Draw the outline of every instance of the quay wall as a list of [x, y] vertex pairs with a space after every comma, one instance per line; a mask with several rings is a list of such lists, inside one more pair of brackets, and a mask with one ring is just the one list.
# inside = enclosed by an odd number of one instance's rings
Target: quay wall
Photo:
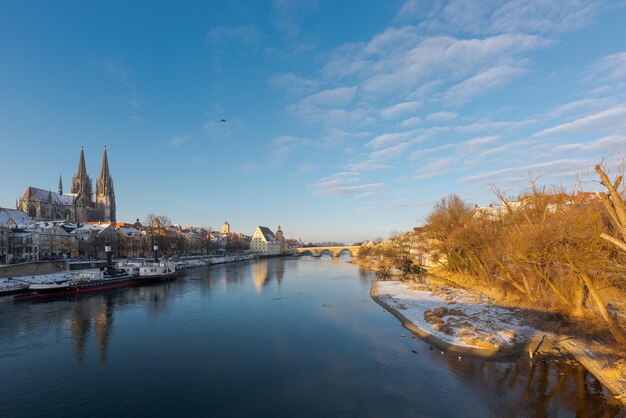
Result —
[[22, 263], [0, 266], [0, 278], [5, 277], [19, 277], [41, 275], [66, 271], [70, 270], [68, 261], [38, 261], [36, 262], [32, 262]]
[[73, 271], [78, 270], [89, 269], [93, 269], [102, 267], [106, 266], [106, 261], [96, 260], [91, 260], [93, 261], [89, 261], [73, 262], [69, 263], [69, 270]]

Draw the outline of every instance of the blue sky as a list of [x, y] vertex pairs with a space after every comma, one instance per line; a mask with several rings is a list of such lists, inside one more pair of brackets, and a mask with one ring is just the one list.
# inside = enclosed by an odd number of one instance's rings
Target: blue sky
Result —
[[235, 231], [251, 234], [258, 223], [275, 229], [280, 223], [289, 238], [352, 241], [386, 236], [419, 225], [438, 198], [455, 192], [472, 204], [493, 202], [492, 184], [513, 197], [528, 187], [527, 176], [571, 189], [577, 180], [593, 189], [593, 165], [605, 157], [611, 168], [616, 166], [626, 145], [626, 4], [621, 1], [500, 1], [478, 0], [438, 1], [281, 1], [179, 2], [4, 2], [0, 10], [0, 206], [12, 207], [28, 186], [55, 190], [60, 171], [67, 191], [77, 167], [80, 146], [84, 144], [88, 171], [94, 180], [99, 171], [103, 144], [107, 145], [116, 192], [119, 220], [131, 221], [150, 212], [169, 216], [175, 223], [218, 227], [227, 218]]

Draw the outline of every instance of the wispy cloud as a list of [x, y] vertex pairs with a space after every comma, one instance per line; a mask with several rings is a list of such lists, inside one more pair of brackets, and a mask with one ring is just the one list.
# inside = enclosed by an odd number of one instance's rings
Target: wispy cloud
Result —
[[372, 196], [384, 189], [386, 186], [384, 182], [372, 183], [362, 183], [359, 173], [351, 172], [340, 172], [329, 177], [321, 179], [313, 184], [312, 187], [315, 193], [322, 196], [338, 196], [362, 198]]
[[427, 115], [426, 119], [431, 122], [436, 122], [447, 121], [452, 120], [458, 117], [458, 114], [455, 112], [437, 112]]
[[501, 65], [487, 70], [468, 78], [460, 83], [452, 87], [443, 94], [443, 101], [450, 105], [458, 106], [466, 103], [473, 98], [487, 92], [501, 87], [525, 72], [524, 69], [515, 67], [510, 65]]
[[422, 180], [438, 176], [445, 174], [450, 170], [454, 163], [455, 159], [451, 157], [445, 157], [441, 158], [437, 158], [427, 162], [416, 170], [415, 180]]
[[283, 36], [289, 38], [297, 38], [301, 33], [301, 27], [305, 18], [305, 13], [309, 14], [318, 7], [318, 0], [312, 0], [304, 1], [300, 0], [272, 0], [272, 12], [273, 22]]
[[339, 106], [346, 106], [355, 99], [356, 87], [339, 87], [337, 88], [329, 89], [313, 94], [301, 100], [300, 104], [323, 107], [329, 107], [331, 108]]
[[587, 80], [591, 80], [596, 81], [600, 80], [605, 81], [614, 81], [622, 79], [626, 79], [626, 51], [605, 56], [597, 61], [591, 68], [591, 70]]
[[313, 164], [307, 163], [303, 163], [298, 166], [298, 171], [302, 173], [310, 172], [311, 171], [315, 170], [315, 166]]
[[255, 45], [259, 40], [261, 34], [257, 27], [253, 23], [248, 25], [240, 26], [220, 26], [212, 28], [206, 35], [206, 40], [212, 45], [219, 48], [225, 48], [230, 46], [243, 45]]
[[487, 136], [475, 137], [469, 140], [462, 142], [461, 145], [464, 145], [472, 147], [476, 146], [480, 146], [492, 143], [498, 140], [500, 136], [494, 135], [491, 135]]
[[286, 73], [282, 74], [277, 74], [270, 79], [270, 83], [275, 89], [284, 90], [292, 94], [299, 94], [309, 93], [318, 87], [319, 83], [317, 81], [300, 77], [292, 73]]
[[424, 120], [420, 117], [412, 117], [410, 118], [405, 120], [400, 123], [401, 128], [402, 127], [414, 127], [421, 124]]
[[600, 138], [596, 140], [582, 143], [573, 143], [560, 145], [554, 148], [554, 152], [571, 151], [589, 151], [612, 152], [618, 152], [626, 149], [626, 136], [622, 135], [611, 135]]
[[169, 142], [170, 147], [175, 148], [177, 148], [184, 144], [192, 139], [191, 135], [179, 135], [170, 139]]
[[622, 106], [618, 106], [607, 110], [582, 117], [575, 120], [542, 130], [533, 136], [539, 137], [554, 136], [569, 134], [574, 134], [594, 132], [602, 130], [607, 130], [624, 129], [626, 126], [626, 107]]
[[404, 102], [393, 105], [386, 108], [381, 111], [380, 114], [383, 118], [388, 119], [394, 119], [405, 115], [408, 113], [413, 113], [422, 106], [422, 103], [418, 101], [410, 101], [408, 102]]
[[455, 33], [486, 34], [509, 33], [522, 33], [553, 34], [572, 31], [590, 24], [599, 13], [611, 7], [612, 3], [607, 0], [584, 0], [570, 1], [548, 0], [515, 0], [504, 2], [489, 0], [453, 0], [445, 2], [432, 2], [424, 0], [406, 0], [394, 19], [396, 23], [419, 22], [421, 30], [433, 32], [445, 31]]
[[364, 145], [368, 148], [378, 149], [390, 146], [395, 144], [401, 142], [413, 139], [419, 139], [418, 130], [411, 130], [413, 131], [401, 132], [396, 132], [386, 133], [378, 135]]
[[272, 153], [275, 164], [281, 161], [285, 158], [296, 148], [303, 145], [310, 145], [315, 143], [311, 139], [293, 136], [284, 135], [275, 138], [271, 140], [272, 146]]
[[409, 142], [406, 142], [380, 149], [371, 153], [370, 158], [375, 160], [384, 159], [388, 159], [392, 158], [397, 157], [404, 154], [410, 144]]
[[491, 171], [463, 177], [462, 181], [467, 182], [494, 181], [504, 175], [508, 175], [511, 173], [517, 173], [521, 176], [530, 174], [532, 175], [551, 174], [562, 175], [564, 171], [570, 175], [572, 171], [588, 169], [593, 166], [595, 160], [583, 159], [559, 159], [555, 160], [530, 164]]
[[606, 106], [612, 104], [612, 100], [608, 98], [585, 98], [565, 103], [555, 107], [544, 115], [549, 119], [565, 117], [566, 116], [577, 116], [583, 113], [587, 113], [591, 110], [595, 110]]
[[375, 159], [365, 159], [357, 162], [348, 164], [347, 169], [353, 172], [364, 173], [372, 173], [377, 171], [384, 170], [392, 168], [392, 166], [388, 164]]

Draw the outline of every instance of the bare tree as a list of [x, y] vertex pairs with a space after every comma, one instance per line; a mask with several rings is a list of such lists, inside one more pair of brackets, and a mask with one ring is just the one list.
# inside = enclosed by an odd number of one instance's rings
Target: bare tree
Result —
[[626, 209], [622, 195], [619, 190], [623, 179], [623, 175], [618, 175], [612, 183], [605, 171], [602, 168], [601, 164], [595, 165], [595, 170], [600, 176], [602, 185], [607, 189], [607, 193], [601, 193], [600, 197], [610, 216], [613, 222], [613, 226], [615, 230], [615, 235], [620, 235], [616, 237], [605, 233], [601, 234], [602, 238], [610, 242], [622, 250], [626, 252]]

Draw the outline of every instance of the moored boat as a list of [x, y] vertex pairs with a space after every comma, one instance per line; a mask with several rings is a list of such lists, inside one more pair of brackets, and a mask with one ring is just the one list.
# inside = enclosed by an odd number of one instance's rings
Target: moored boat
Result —
[[16, 302], [75, 295], [94, 292], [98, 292], [121, 287], [132, 286], [135, 282], [132, 276], [122, 269], [108, 268], [97, 272], [81, 273], [74, 277], [65, 280], [54, 282], [30, 284], [29, 289], [30, 293], [15, 296], [13, 300]]
[[181, 276], [186, 273], [186, 265], [182, 263], [160, 262], [162, 263], [153, 263], [144, 265], [139, 268], [139, 279], [148, 280], [164, 280], [173, 279]]

